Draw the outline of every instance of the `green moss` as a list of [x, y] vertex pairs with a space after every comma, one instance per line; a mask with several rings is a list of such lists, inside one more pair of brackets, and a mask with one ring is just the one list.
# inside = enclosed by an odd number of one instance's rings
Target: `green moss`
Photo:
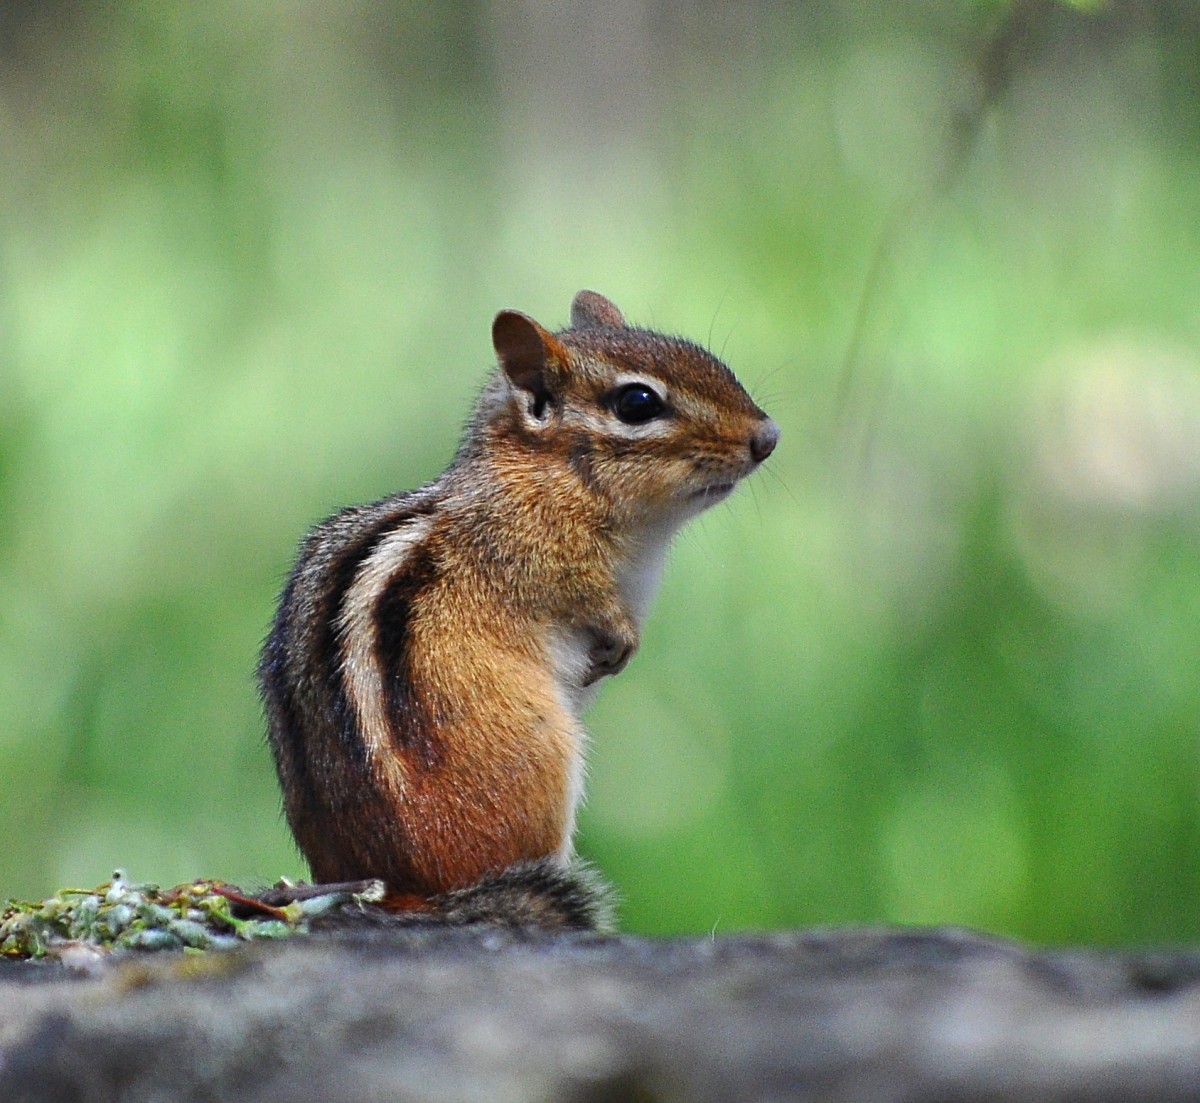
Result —
[[21, 960], [56, 956], [68, 947], [83, 947], [102, 952], [129, 950], [206, 950], [230, 948], [242, 941], [284, 937], [307, 932], [310, 919], [351, 898], [348, 893], [332, 893], [279, 907], [266, 905], [232, 885], [212, 880], [199, 880], [164, 889], [152, 883], [132, 883], [118, 869], [110, 880], [92, 889], [63, 889], [48, 899], [37, 902], [8, 901], [0, 915], [0, 958]]

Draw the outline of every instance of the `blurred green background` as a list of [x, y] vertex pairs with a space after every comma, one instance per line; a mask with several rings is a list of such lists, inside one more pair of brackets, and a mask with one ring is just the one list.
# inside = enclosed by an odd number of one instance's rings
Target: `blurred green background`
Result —
[[337, 507], [429, 480], [445, 465], [490, 360], [490, 316], [513, 306], [556, 328], [581, 286], [608, 293], [633, 320], [700, 339], [722, 354], [784, 429], [769, 469], [680, 538], [639, 656], [591, 711], [592, 772], [579, 846], [621, 887], [626, 927], [653, 933], [872, 921], [957, 922], [1047, 941], [1160, 942], [1200, 938], [1200, 7], [1189, 0], [1098, 4], [969, 2], [776, 4], [623, 0], [610, 4], [106, 0], [86, 5], [5, 1], [0, 18], [0, 895], [31, 897], [105, 879], [114, 865], [163, 884], [203, 875], [253, 883], [304, 872], [282, 821], [251, 671], [294, 548], [307, 526]]

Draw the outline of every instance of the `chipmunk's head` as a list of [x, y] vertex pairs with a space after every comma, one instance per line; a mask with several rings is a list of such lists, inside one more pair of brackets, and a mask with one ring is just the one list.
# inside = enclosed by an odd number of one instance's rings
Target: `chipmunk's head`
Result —
[[596, 292], [581, 291], [572, 302], [570, 328], [552, 334], [523, 313], [502, 310], [493, 323], [493, 341], [501, 371], [490, 393], [489, 406], [532, 451], [564, 460], [582, 483], [611, 506], [615, 515], [634, 523], [677, 525], [728, 495], [736, 484], [771, 454], [779, 438], [779, 427], [753, 401], [722, 361], [691, 342], [629, 326], [616, 306]]

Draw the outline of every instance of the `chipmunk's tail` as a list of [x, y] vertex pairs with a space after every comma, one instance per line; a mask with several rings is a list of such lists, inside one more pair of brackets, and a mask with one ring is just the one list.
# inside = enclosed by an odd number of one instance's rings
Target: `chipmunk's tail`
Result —
[[418, 903], [414, 909], [411, 899], [385, 897], [381, 906], [413, 923], [458, 926], [486, 926], [567, 931], [611, 931], [615, 925], [614, 892], [586, 863], [576, 860], [565, 866], [552, 858], [521, 861], [486, 876], [474, 884]]
[[585, 863], [577, 861], [565, 866], [551, 858], [539, 858], [529, 862], [517, 862], [468, 886], [427, 901], [430, 910], [420, 913], [420, 918], [461, 927], [478, 924], [494, 927], [523, 927], [550, 930], [612, 930], [614, 913], [612, 889]]
[[610, 932], [615, 926], [614, 892], [587, 864], [578, 860], [565, 865], [553, 857], [518, 862], [485, 876], [473, 885], [431, 897], [391, 890], [378, 879], [313, 884], [282, 882], [253, 896], [227, 885], [227, 896], [243, 909], [274, 909], [297, 903], [316, 929], [351, 929], [357, 927], [486, 927], [533, 930]]

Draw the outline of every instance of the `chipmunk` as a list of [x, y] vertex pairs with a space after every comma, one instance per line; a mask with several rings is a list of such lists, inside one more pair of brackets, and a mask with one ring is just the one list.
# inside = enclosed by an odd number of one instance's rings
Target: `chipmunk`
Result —
[[688, 341], [629, 326], [616, 306], [596, 292], [580, 291], [571, 305], [571, 327], [553, 334], [517, 310], [500, 311], [491, 329], [498, 367], [482, 391], [454, 460], [443, 474], [423, 487], [345, 509], [317, 526], [304, 541], [263, 652], [259, 676], [288, 822], [317, 882], [382, 879], [390, 908], [465, 922], [478, 920], [588, 929], [606, 923], [603, 894], [573, 857], [572, 840], [583, 784], [586, 736], [579, 718], [603, 678], [620, 673], [632, 655], [672, 536], [686, 521], [723, 499], [774, 451], [780, 432], [719, 359]]

